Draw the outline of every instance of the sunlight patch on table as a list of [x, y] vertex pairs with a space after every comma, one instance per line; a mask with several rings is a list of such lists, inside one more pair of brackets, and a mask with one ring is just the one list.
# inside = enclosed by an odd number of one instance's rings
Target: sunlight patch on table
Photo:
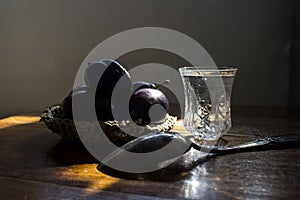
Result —
[[11, 116], [13, 117], [8, 117], [0, 120], [0, 129], [2, 129], [19, 125], [25, 124], [29, 124], [37, 122], [39, 122], [40, 118], [39, 116]]

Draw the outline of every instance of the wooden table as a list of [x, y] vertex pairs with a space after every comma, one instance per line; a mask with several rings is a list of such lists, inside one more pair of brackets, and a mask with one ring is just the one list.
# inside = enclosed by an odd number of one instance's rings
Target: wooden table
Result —
[[[158, 177], [154, 180], [143, 179], [139, 180], [124, 179], [106, 175], [96, 169], [97, 161], [82, 147], [61, 142], [59, 136], [52, 133], [39, 120], [38, 116], [13, 116], [0, 120], [0, 199], [126, 199], [167, 199], [171, 198], [204, 199], [293, 199], [300, 199], [300, 153], [299, 148], [241, 153], [211, 158], [200, 163], [182, 176]], [[292, 117], [291, 113], [281, 112], [282, 110], [242, 108], [235, 110], [233, 119], [234, 123], [232, 132], [236, 134], [254, 134], [269, 135], [291, 133], [300, 134], [300, 122], [299, 117]]]

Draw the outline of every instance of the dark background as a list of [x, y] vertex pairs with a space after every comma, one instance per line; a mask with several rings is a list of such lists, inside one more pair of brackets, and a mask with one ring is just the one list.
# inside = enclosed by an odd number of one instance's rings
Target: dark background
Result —
[[[84, 58], [94, 47], [107, 38], [115, 34], [132, 28], [152, 26], [170, 28], [188, 35], [198, 41], [208, 52], [218, 65], [238, 65], [239, 69], [233, 92], [233, 105], [268, 106], [299, 109], [300, 70], [299, 65], [300, 44], [299, 37], [300, 32], [299, 13], [300, 3], [296, 0], [207, 0], [186, 1], [182, 0], [161, 0], [144, 1], [140, 0], [112, 1], [90, 0], [55, 0], [51, 1], [29, 0], [0, 0], [0, 88], [1, 92], [0, 117], [12, 114], [28, 112], [39, 112], [46, 106], [59, 102], [69, 91], [72, 87], [76, 72]], [[158, 51], [152, 51], [151, 56], [177, 69], [183, 63], [172, 56]], [[123, 58], [124, 65], [128, 66], [145, 61], [143, 53], [137, 53]]]

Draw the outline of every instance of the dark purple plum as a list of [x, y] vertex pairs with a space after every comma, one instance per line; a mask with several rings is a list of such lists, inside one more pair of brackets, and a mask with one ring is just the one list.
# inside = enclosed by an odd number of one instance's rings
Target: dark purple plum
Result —
[[[97, 85], [97, 91], [96, 95], [102, 98], [109, 99], [111, 99], [111, 96], [114, 89], [118, 81], [121, 81], [120, 88], [118, 88], [120, 93], [121, 92], [131, 90], [131, 84], [132, 82], [129, 74], [125, 68], [123, 67], [116, 61], [108, 59], [100, 60], [101, 64], [103, 63], [107, 66], [104, 72], [102, 72], [103, 67], [102, 66], [99, 70], [100, 73], [103, 73], [100, 79]], [[97, 63], [95, 67], [100, 67]], [[93, 63], [92, 65], [89, 67], [93, 67]]]
[[[92, 119], [92, 114], [95, 110], [98, 120], [102, 121], [113, 120], [113, 118], [110, 103], [109, 101], [104, 99], [99, 98], [95, 98], [87, 91], [82, 91], [84, 90], [80, 91], [76, 91], [72, 93], [65, 97], [61, 104], [61, 115], [63, 119], [68, 119], [72, 120], [74, 119], [73, 114], [73, 109], [81, 109], [76, 113], [80, 113], [77, 119], [79, 120], [86, 121], [94, 121], [94, 119]], [[94, 100], [95, 100], [95, 108], [97, 109], [93, 109], [93, 107], [85, 106], [87, 105]], [[75, 101], [77, 106], [73, 106], [74, 102], [75, 99]]]
[[111, 97], [112, 92], [114, 89], [118, 81], [123, 81], [120, 85], [120, 91], [123, 90], [130, 90], [131, 88], [131, 82], [132, 82], [129, 74], [125, 68], [121, 66], [118, 62], [110, 59], [105, 59], [92, 63], [90, 63], [85, 72], [85, 80], [87, 85], [92, 88], [97, 86], [97, 91], [96, 95], [101, 97], [103, 98], [110, 99]]
[[[78, 116], [78, 120], [87, 121], [92, 121], [90, 113], [93, 111], [91, 110], [90, 110], [85, 107], [91, 99], [91, 95], [89, 95], [88, 91], [84, 90], [80, 90], [82, 91], [75, 91], [64, 98], [61, 105], [61, 114], [63, 119], [68, 119], [72, 120], [73, 118], [73, 108], [76, 109], [80, 109], [80, 116]], [[74, 100], [75, 100], [77, 106], [73, 106]]]
[[[164, 119], [169, 108], [169, 103], [167, 97], [159, 90], [151, 88], [144, 88], [138, 90], [131, 96], [129, 104], [129, 109], [132, 120], [136, 122], [139, 125], [146, 125], [151, 123], [151, 121], [158, 121]], [[154, 109], [149, 109], [152, 107]]]
[[[131, 88], [131, 81], [130, 76], [126, 69], [119, 63], [116, 61], [109, 59], [104, 59], [99, 61], [92, 63], [91, 62], [85, 72], [85, 80], [88, 86], [92, 88], [97, 86], [97, 96], [101, 96], [103, 98], [111, 98], [111, 94], [117, 83], [121, 78], [122, 76], [122, 84], [120, 84], [122, 88], [126, 89]], [[127, 83], [125, 82], [130, 83], [130, 87]]]
[[138, 82], [133, 82], [132, 85], [132, 91], [137, 91], [138, 89], [149, 88], [156, 89], [156, 85], [153, 83], [148, 82], [144, 81], [136, 81]]
[[116, 60], [110, 59], [101, 59], [103, 60], [99, 60], [104, 63], [108, 66], [112, 64], [113, 63], [119, 64]]
[[84, 84], [82, 85], [81, 85], [71, 90], [68, 94], [69, 95], [70, 95], [75, 92], [82, 91], [88, 91], [88, 86]]
[[104, 99], [100, 97], [96, 97], [95, 100], [95, 107], [97, 118], [99, 121], [103, 121], [114, 120], [112, 112], [111, 103], [111, 101], [106, 99]]
[[90, 87], [97, 87], [99, 81], [101, 76], [102, 76], [107, 67], [107, 66], [104, 62], [100, 61], [96, 61], [98, 62], [90, 63], [85, 71], [84, 78], [87, 86], [88, 85]]
[[[97, 116], [99, 121], [108, 120], [113, 120], [111, 104], [112, 104], [112, 96], [113, 92], [117, 93], [119, 97], [124, 97], [128, 94], [128, 99], [130, 94], [132, 86], [132, 82], [129, 74], [126, 69], [121, 66], [118, 62], [110, 59], [105, 59], [94, 63], [91, 63], [88, 67], [85, 73], [85, 79], [87, 84], [90, 89], [96, 89], [95, 100], [95, 104]], [[116, 104], [115, 109], [120, 109]], [[116, 86], [118, 82], [118, 88]], [[123, 98], [118, 98], [121, 100]]]
[[138, 90], [139, 89], [148, 88], [157, 89], [162, 86], [170, 83], [170, 81], [169, 80], [165, 80], [165, 81], [159, 84], [143, 81], [137, 81], [132, 83], [132, 91], [134, 91], [134, 92]]

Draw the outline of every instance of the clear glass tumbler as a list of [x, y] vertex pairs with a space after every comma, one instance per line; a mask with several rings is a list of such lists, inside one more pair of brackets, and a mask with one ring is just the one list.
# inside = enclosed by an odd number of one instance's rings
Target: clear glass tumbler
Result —
[[178, 68], [183, 81], [185, 97], [185, 103], [184, 124], [185, 128], [193, 134], [195, 140], [216, 140], [230, 130], [231, 126], [231, 93], [233, 84], [237, 70], [237, 67], [226, 66], [212, 67], [202, 67], [186, 67]]

